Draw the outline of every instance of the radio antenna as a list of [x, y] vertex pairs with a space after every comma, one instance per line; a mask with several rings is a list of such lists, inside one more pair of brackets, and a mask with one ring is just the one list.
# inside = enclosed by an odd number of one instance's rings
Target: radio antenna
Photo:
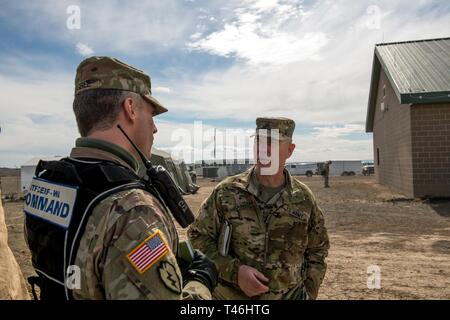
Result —
[[129, 137], [120, 125], [119, 123], [117, 126], [117, 127], [124, 135], [136, 151], [140, 157], [146, 167], [148, 168], [153, 165], [151, 163], [147, 158], [142, 152]]

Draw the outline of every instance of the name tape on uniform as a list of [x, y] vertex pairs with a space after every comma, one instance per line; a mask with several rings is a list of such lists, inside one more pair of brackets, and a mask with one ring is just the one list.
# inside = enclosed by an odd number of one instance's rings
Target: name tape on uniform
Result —
[[54, 183], [41, 179], [33, 178], [28, 192], [25, 198], [24, 210], [27, 214], [41, 218], [49, 222], [60, 226], [67, 229], [70, 223], [75, 203], [78, 188]]

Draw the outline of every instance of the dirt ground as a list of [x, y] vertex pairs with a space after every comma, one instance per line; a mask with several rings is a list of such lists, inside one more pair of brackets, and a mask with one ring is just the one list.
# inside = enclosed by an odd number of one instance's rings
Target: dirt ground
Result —
[[[331, 188], [325, 190], [321, 177], [297, 177], [312, 189], [324, 213], [331, 243], [328, 260], [328, 270], [319, 294], [319, 299], [450, 299], [450, 200], [443, 200], [430, 202], [418, 200], [407, 200], [402, 195], [376, 183], [373, 177], [331, 177]], [[26, 278], [34, 273], [30, 261], [30, 255], [23, 237], [23, 225], [22, 202], [8, 202], [4, 204], [10, 246]], [[206, 179], [199, 179], [198, 183], [201, 187], [197, 194], [185, 196], [194, 213], [217, 183]], [[380, 288], [368, 289], [368, 279], [373, 279], [374, 274], [367, 272], [379, 267], [381, 279]], [[180, 230], [181, 238], [186, 236], [185, 230]]]

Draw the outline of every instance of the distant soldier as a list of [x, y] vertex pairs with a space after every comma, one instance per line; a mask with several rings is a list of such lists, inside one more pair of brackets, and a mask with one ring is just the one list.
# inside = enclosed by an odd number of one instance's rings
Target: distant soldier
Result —
[[189, 174], [191, 178], [192, 183], [196, 184], [197, 182], [196, 178], [197, 178], [196, 172], [193, 166], [192, 166], [190, 167], [189, 168]]
[[329, 176], [330, 166], [332, 162], [333, 161], [326, 161], [324, 164], [324, 186], [325, 188], [329, 188]]
[[[245, 172], [228, 178], [219, 184], [201, 206], [198, 218], [187, 232], [193, 244], [214, 260], [219, 270], [219, 283], [213, 294], [214, 299], [316, 299], [322, 281], [326, 271], [325, 258], [328, 252], [329, 242], [323, 215], [310, 189], [305, 185], [291, 176], [284, 167], [286, 161], [292, 154], [295, 148], [292, 139], [295, 124], [293, 120], [285, 118], [257, 118], [257, 132], [255, 141], [256, 165]], [[271, 168], [276, 155], [279, 160], [273, 171], [269, 173], [266, 169]], [[259, 151], [266, 149], [269, 161]], [[278, 130], [278, 136], [269, 133]]]

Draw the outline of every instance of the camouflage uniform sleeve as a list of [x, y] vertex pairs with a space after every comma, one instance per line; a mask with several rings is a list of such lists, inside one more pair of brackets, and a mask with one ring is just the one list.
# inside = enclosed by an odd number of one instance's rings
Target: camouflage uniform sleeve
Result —
[[238, 281], [237, 277], [239, 268], [241, 264], [238, 258], [235, 258], [229, 255], [223, 257], [218, 250], [218, 239], [223, 219], [223, 215], [220, 211], [217, 201], [217, 189], [215, 189], [207, 199], [202, 204], [199, 210], [197, 219], [191, 226], [188, 231], [188, 236], [194, 247], [201, 250], [207, 256], [214, 261], [219, 272], [219, 279], [223, 280], [237, 287], [238, 287]]
[[319, 288], [324, 278], [327, 267], [325, 260], [328, 254], [329, 242], [327, 231], [325, 226], [323, 214], [321, 210], [318, 206], [313, 196], [312, 198], [313, 206], [308, 228], [308, 244], [305, 253], [305, 260], [306, 272], [305, 287], [310, 298], [317, 299]]
[[[117, 197], [112, 206], [108, 202], [104, 203], [105, 208], [96, 208], [106, 216], [97, 223], [94, 231], [98, 236], [88, 237], [91, 242], [83, 246], [91, 253], [81, 255], [81, 262], [87, 256], [87, 269], [92, 268], [91, 274], [96, 280], [87, 278], [88, 282], [100, 286], [105, 299], [162, 299], [166, 300], [186, 298], [195, 299], [210, 299], [211, 296], [208, 289], [200, 283], [189, 283], [184, 289], [181, 273], [172, 249], [176, 243], [174, 229], [170, 229], [170, 219], [164, 214], [164, 210], [158, 202], [150, 195], [139, 190], [130, 192], [123, 197]], [[147, 244], [151, 248], [157, 245], [159, 249], [151, 249], [152, 254], [142, 250], [137, 252]]]
[[209, 290], [203, 283], [196, 281], [190, 281], [184, 286], [183, 291], [182, 299], [185, 300], [211, 300], [212, 298], [211, 294]]

